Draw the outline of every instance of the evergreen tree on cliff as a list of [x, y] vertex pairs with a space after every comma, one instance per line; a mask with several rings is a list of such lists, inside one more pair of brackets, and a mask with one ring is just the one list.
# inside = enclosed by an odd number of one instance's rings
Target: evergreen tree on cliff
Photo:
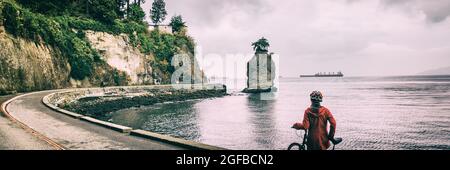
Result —
[[116, 19], [120, 16], [116, 13], [117, 11], [117, 4], [116, 0], [93, 0], [92, 3], [92, 11], [90, 14], [93, 18], [97, 19], [105, 23], [113, 23], [115, 19]]
[[117, 5], [116, 6], [116, 11], [117, 15], [121, 18], [124, 18], [128, 11], [127, 10], [127, 1], [129, 0], [116, 0]]
[[257, 54], [260, 53], [266, 53], [268, 52], [268, 48], [270, 45], [267, 39], [263, 37], [261, 38], [257, 41], [252, 43], [253, 49]]
[[181, 15], [176, 15], [171, 18], [171, 21], [169, 25], [172, 27], [172, 32], [180, 32], [185, 26], [186, 28], [186, 25], [184, 21], [183, 20]]
[[142, 9], [138, 4], [132, 4], [130, 8], [129, 14], [128, 15], [128, 19], [136, 22], [140, 23], [144, 20], [145, 16], [145, 12]]
[[167, 14], [167, 12], [165, 8], [165, 4], [164, 0], [154, 0], [154, 2], [152, 4], [152, 8], [150, 10], [150, 15], [152, 22], [156, 25], [164, 21]]

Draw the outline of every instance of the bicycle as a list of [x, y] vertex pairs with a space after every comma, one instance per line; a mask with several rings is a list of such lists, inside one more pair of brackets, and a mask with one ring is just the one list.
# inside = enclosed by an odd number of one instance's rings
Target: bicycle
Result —
[[[295, 129], [298, 130], [303, 130], [305, 131], [303, 136], [303, 140], [301, 144], [295, 142], [291, 144], [288, 146], [288, 150], [307, 150], [307, 144], [306, 146], [307, 141], [308, 131], [307, 129]], [[335, 150], [335, 145], [336, 145], [342, 142], [343, 139], [338, 137], [339, 138], [335, 138], [331, 139], [330, 140], [333, 145], [332, 151], [333, 150]], [[297, 136], [299, 136], [298, 134], [297, 132]]]

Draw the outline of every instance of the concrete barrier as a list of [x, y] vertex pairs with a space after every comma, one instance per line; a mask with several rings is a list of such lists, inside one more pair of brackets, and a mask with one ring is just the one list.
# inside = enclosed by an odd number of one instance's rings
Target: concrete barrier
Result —
[[183, 139], [173, 137], [166, 135], [164, 135], [147, 131], [138, 129], [139, 130], [132, 130], [130, 134], [136, 136], [145, 138], [159, 141], [172, 144], [178, 146], [184, 147], [189, 149], [200, 150], [227, 150], [224, 148], [218, 147], [210, 145], [200, 143]]
[[110, 129], [118, 131], [124, 133], [129, 134], [131, 132], [132, 128], [116, 124], [104, 121], [99, 120], [91, 117], [85, 116], [80, 117], [80, 119], [85, 121], [99, 125]]
[[60, 108], [50, 102], [51, 98], [56, 95], [62, 93], [69, 93], [72, 91], [68, 91], [53, 93], [47, 95], [42, 98], [42, 103], [51, 109], [57, 112], [62, 113], [66, 115], [74, 118], [79, 119], [92, 123], [111, 129], [117, 131], [128, 134], [131, 132], [132, 128], [104, 121], [103, 121], [86, 116], [63, 109]]
[[83, 115], [68, 111], [60, 108], [56, 106], [49, 102], [49, 99], [48, 99], [50, 95], [46, 95], [48, 96], [44, 96], [42, 100], [42, 103], [48, 107], [53, 110], [67, 115], [71, 117], [79, 119], [79, 118], [83, 117]]

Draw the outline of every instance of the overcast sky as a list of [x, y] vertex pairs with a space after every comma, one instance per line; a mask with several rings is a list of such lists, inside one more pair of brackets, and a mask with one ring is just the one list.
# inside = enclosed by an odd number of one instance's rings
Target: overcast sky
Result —
[[[342, 71], [347, 75], [353, 76], [376, 75], [409, 75], [431, 69], [450, 66], [450, 0], [280, 0], [166, 0], [166, 8], [169, 14], [165, 22], [169, 22], [171, 16], [178, 14], [182, 15], [188, 26], [190, 35], [195, 38], [197, 45], [201, 47], [203, 56], [213, 53], [223, 56], [230, 54], [252, 54], [251, 43], [263, 36], [267, 38], [271, 45], [270, 50], [280, 56], [280, 71], [282, 76], [297, 76], [301, 74], [312, 74], [317, 72]], [[207, 74], [217, 74], [224, 70], [216, 63], [213, 67], [208, 67]], [[237, 64], [239, 75], [245, 74], [245, 66]], [[147, 0], [144, 8], [148, 15], [152, 0]], [[227, 76], [233, 70], [234, 66], [227, 66]]]

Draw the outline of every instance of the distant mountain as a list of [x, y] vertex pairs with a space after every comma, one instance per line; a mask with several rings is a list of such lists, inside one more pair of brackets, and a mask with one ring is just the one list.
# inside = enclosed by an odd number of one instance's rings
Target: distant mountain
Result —
[[422, 75], [450, 75], [450, 67], [446, 67], [442, 68], [434, 69], [426, 71], [419, 73], [417, 74]]

